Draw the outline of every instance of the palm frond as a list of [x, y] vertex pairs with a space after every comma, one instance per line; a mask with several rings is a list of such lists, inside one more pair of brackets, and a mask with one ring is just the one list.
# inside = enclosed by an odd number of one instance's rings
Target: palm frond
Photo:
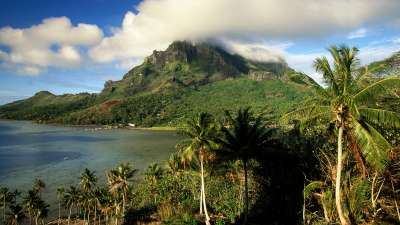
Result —
[[372, 99], [377, 99], [375, 98], [381, 94], [382, 94], [390, 92], [390, 89], [395, 88], [400, 88], [400, 78], [392, 77], [391, 78], [387, 78], [374, 83], [368, 86], [353, 96], [354, 100], [358, 103], [364, 103], [369, 101]]
[[291, 121], [297, 120], [301, 122], [303, 121], [307, 121], [310, 119], [316, 119], [315, 115], [321, 114], [319, 115], [324, 115], [329, 114], [327, 113], [331, 111], [330, 106], [325, 106], [317, 105], [313, 105], [304, 107], [285, 114], [281, 119], [282, 124], [283, 123], [287, 123]]
[[399, 128], [400, 128], [400, 114], [392, 111], [381, 109], [370, 108], [366, 108], [362, 107], [364, 108], [359, 108], [358, 110], [361, 116], [369, 122], [378, 125], [386, 127]]
[[388, 159], [388, 153], [390, 149], [390, 145], [384, 137], [374, 128], [370, 124], [366, 123], [362, 124], [356, 121], [353, 121], [353, 127], [351, 131], [352, 134], [355, 138], [366, 161], [373, 167], [378, 170], [382, 170], [386, 166]]
[[337, 81], [331, 68], [328, 59], [325, 57], [320, 57], [322, 58], [317, 58], [314, 62], [314, 67], [316, 71], [322, 73], [324, 79], [327, 84], [331, 87], [335, 94], [338, 94], [339, 92], [339, 87], [337, 83]]

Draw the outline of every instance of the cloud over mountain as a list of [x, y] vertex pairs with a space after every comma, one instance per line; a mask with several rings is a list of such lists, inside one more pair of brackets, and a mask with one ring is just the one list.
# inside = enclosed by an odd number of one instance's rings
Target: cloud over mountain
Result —
[[[108, 62], [119, 60], [139, 58], [149, 55], [153, 49], [164, 49], [171, 41], [184, 39], [197, 40], [223, 37], [223, 39], [244, 40], [247, 44], [251, 39], [268, 38], [277, 38], [294, 39], [320, 36], [343, 32], [349, 32], [361, 26], [399, 19], [400, 1], [396, 0], [328, 0], [324, 1], [306, 0], [293, 1], [289, 0], [211, 0], [193, 1], [171, 0], [146, 0], [137, 7], [137, 13], [127, 12], [121, 27], [114, 30], [113, 36], [104, 38], [100, 44], [91, 49], [90, 55], [96, 62]], [[253, 46], [255, 56], [261, 53]], [[251, 57], [249, 53], [247, 48], [246, 53]]]
[[78, 66], [81, 61], [80, 46], [91, 46], [100, 42], [103, 36], [102, 30], [95, 25], [85, 24], [81, 23], [76, 26], [72, 25], [70, 20], [65, 17], [60, 17], [56, 18], [50, 18], [43, 20], [41, 24], [24, 29], [19, 29], [10, 27], [0, 28], [0, 46], [6, 46], [10, 51], [0, 50], [0, 63], [2, 62], [5, 67], [15, 69], [19, 74], [36, 75], [50, 66], [66, 68]]

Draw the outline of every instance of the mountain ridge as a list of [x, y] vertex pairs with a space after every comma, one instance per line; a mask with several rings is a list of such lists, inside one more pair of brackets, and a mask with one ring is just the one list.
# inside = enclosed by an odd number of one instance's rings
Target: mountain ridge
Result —
[[[164, 51], [155, 51], [149, 56], [144, 59], [143, 63], [131, 69], [118, 81], [106, 81], [103, 90], [97, 94], [88, 93], [55, 95], [47, 91], [42, 91], [27, 99], [0, 106], [0, 118], [32, 120], [48, 123], [75, 124], [124, 124], [133, 123], [139, 126], [175, 126], [200, 111], [206, 111], [221, 115], [224, 110], [235, 110], [240, 107], [249, 106], [257, 113], [262, 113], [275, 118], [293, 108], [305, 97], [311, 94], [307, 86], [314, 81], [305, 74], [299, 74], [288, 66], [286, 62], [257, 62], [246, 59], [239, 55], [230, 54], [221, 47], [204, 43], [195, 44], [184, 41], [175, 41]], [[374, 71], [381, 71], [389, 61], [390, 68], [396, 68], [396, 61], [389, 59], [370, 65], [381, 65]], [[293, 82], [294, 73], [297, 81]]]

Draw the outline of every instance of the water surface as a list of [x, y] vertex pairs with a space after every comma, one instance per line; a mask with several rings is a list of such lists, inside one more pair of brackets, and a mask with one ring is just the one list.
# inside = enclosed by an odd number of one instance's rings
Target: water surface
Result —
[[164, 163], [170, 153], [174, 151], [175, 144], [180, 140], [179, 136], [172, 132], [158, 132], [120, 129], [116, 130], [105, 130], [95, 131], [80, 127], [67, 127], [47, 125], [40, 125], [24, 121], [14, 121], [0, 120], [0, 186], [6, 186], [12, 189], [17, 188], [22, 191], [29, 189], [36, 177], [44, 180], [47, 186], [45, 190], [44, 198], [51, 204], [53, 210], [56, 204], [55, 192], [58, 187], [67, 187], [71, 185], [78, 185], [80, 173], [86, 168], [96, 171], [101, 183], [105, 181], [105, 171], [122, 162], [130, 162], [133, 166], [141, 171], [153, 162]]

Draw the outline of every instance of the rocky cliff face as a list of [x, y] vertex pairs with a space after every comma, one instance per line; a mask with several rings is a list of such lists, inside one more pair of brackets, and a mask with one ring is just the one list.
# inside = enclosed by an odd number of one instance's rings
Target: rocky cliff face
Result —
[[251, 79], [260, 81], [262, 80], [275, 79], [283, 75], [289, 68], [285, 62], [272, 62], [266, 63], [250, 61], [238, 55], [231, 54], [219, 47], [205, 43], [194, 44], [186, 41], [175, 41], [164, 51], [154, 51], [152, 55], [148, 56], [141, 65], [137, 66], [132, 69], [119, 81], [110, 81], [106, 82], [102, 95], [107, 94], [118, 93], [123, 96], [130, 95], [146, 90], [155, 92], [164, 91], [177, 90], [181, 87], [190, 86], [197, 86], [220, 80], [242, 76], [247, 76]]

